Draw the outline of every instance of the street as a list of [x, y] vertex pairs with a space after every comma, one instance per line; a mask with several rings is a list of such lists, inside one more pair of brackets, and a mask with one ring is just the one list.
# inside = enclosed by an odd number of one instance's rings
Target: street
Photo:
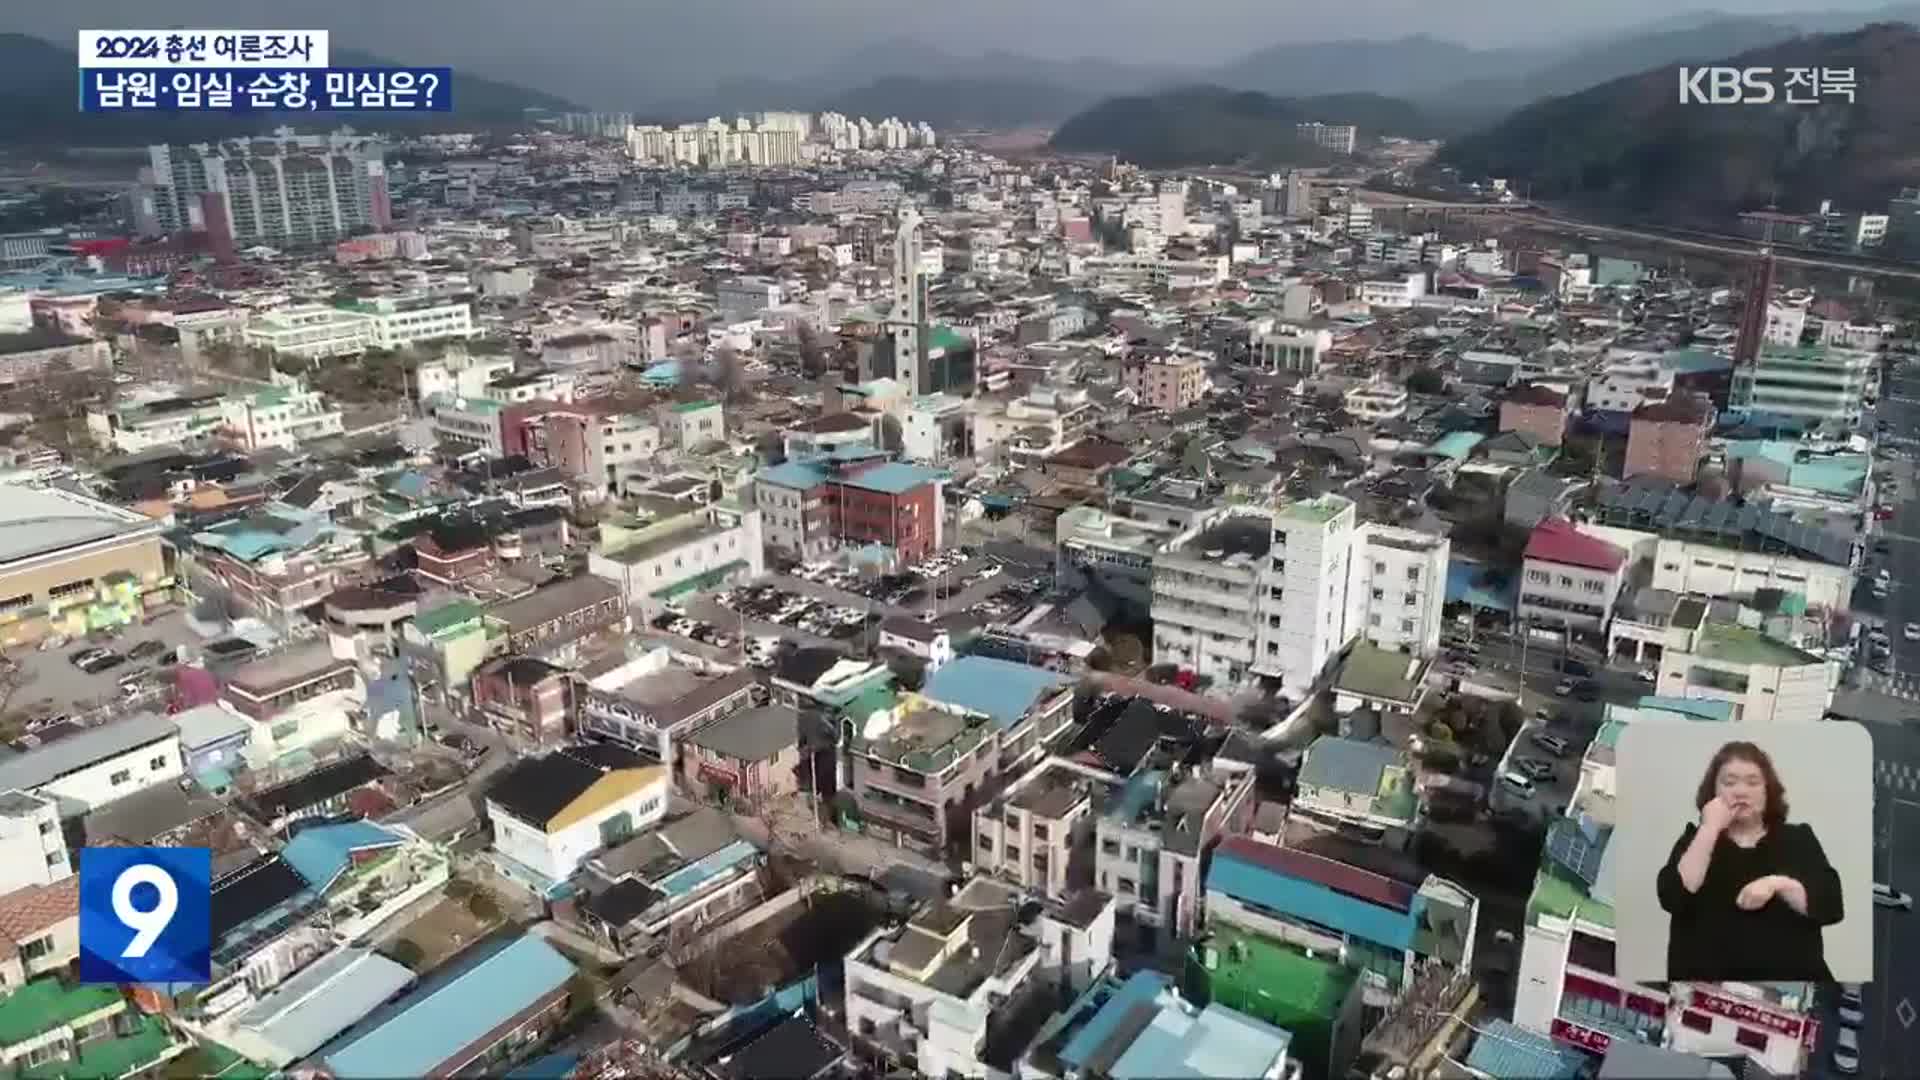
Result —
[[[1920, 641], [1907, 641], [1902, 630], [1908, 622], [1920, 622], [1920, 501], [1915, 500], [1913, 461], [1903, 458], [1875, 464], [1892, 467], [1899, 487], [1892, 520], [1881, 523], [1879, 537], [1886, 540], [1888, 554], [1864, 571], [1855, 606], [1866, 616], [1883, 618], [1891, 641], [1891, 662], [1885, 675], [1862, 671], [1859, 687], [1836, 695], [1834, 711], [1863, 719], [1874, 744], [1874, 863], [1876, 880], [1910, 896], [1920, 890], [1920, 727], [1913, 724], [1920, 711]], [[1859, 1031], [1862, 1078], [1905, 1077], [1919, 1055], [1920, 969], [1909, 959], [1920, 952], [1920, 913], [1892, 908], [1875, 908], [1874, 919], [1875, 980], [1863, 989], [1865, 1023]], [[1876, 419], [1891, 425], [1881, 444], [1892, 443], [1911, 453], [1920, 445], [1920, 372], [1905, 369], [1892, 372], [1883, 384]], [[1810, 1073], [1819, 1076], [1837, 1076], [1830, 1059], [1837, 1022], [1830, 999], [1823, 1006], [1821, 1043]], [[1893, 587], [1883, 602], [1872, 597], [1866, 584], [1882, 565], [1889, 569]]]

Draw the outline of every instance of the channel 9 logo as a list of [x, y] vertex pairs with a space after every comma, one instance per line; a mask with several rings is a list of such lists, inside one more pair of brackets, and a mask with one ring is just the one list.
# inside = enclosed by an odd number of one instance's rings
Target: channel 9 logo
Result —
[[92, 847], [80, 851], [79, 893], [80, 979], [87, 983], [205, 983], [210, 980], [211, 922], [211, 851], [205, 848]]

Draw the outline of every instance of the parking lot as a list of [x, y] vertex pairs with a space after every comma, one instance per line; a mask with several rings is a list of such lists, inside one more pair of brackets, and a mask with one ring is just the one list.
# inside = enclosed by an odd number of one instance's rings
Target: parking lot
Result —
[[[145, 624], [131, 625], [93, 639], [78, 639], [48, 648], [20, 648], [8, 651], [7, 659], [17, 666], [14, 689], [6, 702], [5, 713], [27, 719], [67, 715], [83, 718], [89, 713], [108, 714], [164, 706], [166, 657], [177, 654], [181, 646], [197, 645], [198, 639], [187, 626], [183, 613], [173, 610]], [[74, 660], [89, 650], [104, 651], [122, 659], [84, 671]]]

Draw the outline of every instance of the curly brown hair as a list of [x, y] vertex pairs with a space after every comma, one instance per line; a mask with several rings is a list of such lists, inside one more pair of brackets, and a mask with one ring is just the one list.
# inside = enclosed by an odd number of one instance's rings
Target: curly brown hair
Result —
[[1784, 826], [1790, 811], [1783, 783], [1769, 755], [1755, 743], [1748, 741], [1731, 741], [1721, 746], [1710, 761], [1696, 791], [1696, 810], [1701, 809], [1717, 796], [1717, 777], [1722, 768], [1731, 761], [1742, 761], [1756, 766], [1763, 775], [1766, 803], [1761, 817], [1768, 831]]

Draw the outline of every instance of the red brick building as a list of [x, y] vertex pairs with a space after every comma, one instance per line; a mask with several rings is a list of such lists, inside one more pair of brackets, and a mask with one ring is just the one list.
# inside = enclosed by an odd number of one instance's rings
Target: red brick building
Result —
[[1566, 395], [1540, 384], [1526, 383], [1515, 387], [1501, 403], [1499, 419], [1500, 432], [1515, 431], [1531, 434], [1543, 445], [1558, 447], [1564, 442], [1568, 420], [1568, 399]]
[[1677, 392], [1664, 401], [1641, 406], [1632, 413], [1623, 478], [1629, 480], [1642, 476], [1656, 476], [1682, 485], [1692, 483], [1713, 422], [1713, 408], [1704, 396]]

